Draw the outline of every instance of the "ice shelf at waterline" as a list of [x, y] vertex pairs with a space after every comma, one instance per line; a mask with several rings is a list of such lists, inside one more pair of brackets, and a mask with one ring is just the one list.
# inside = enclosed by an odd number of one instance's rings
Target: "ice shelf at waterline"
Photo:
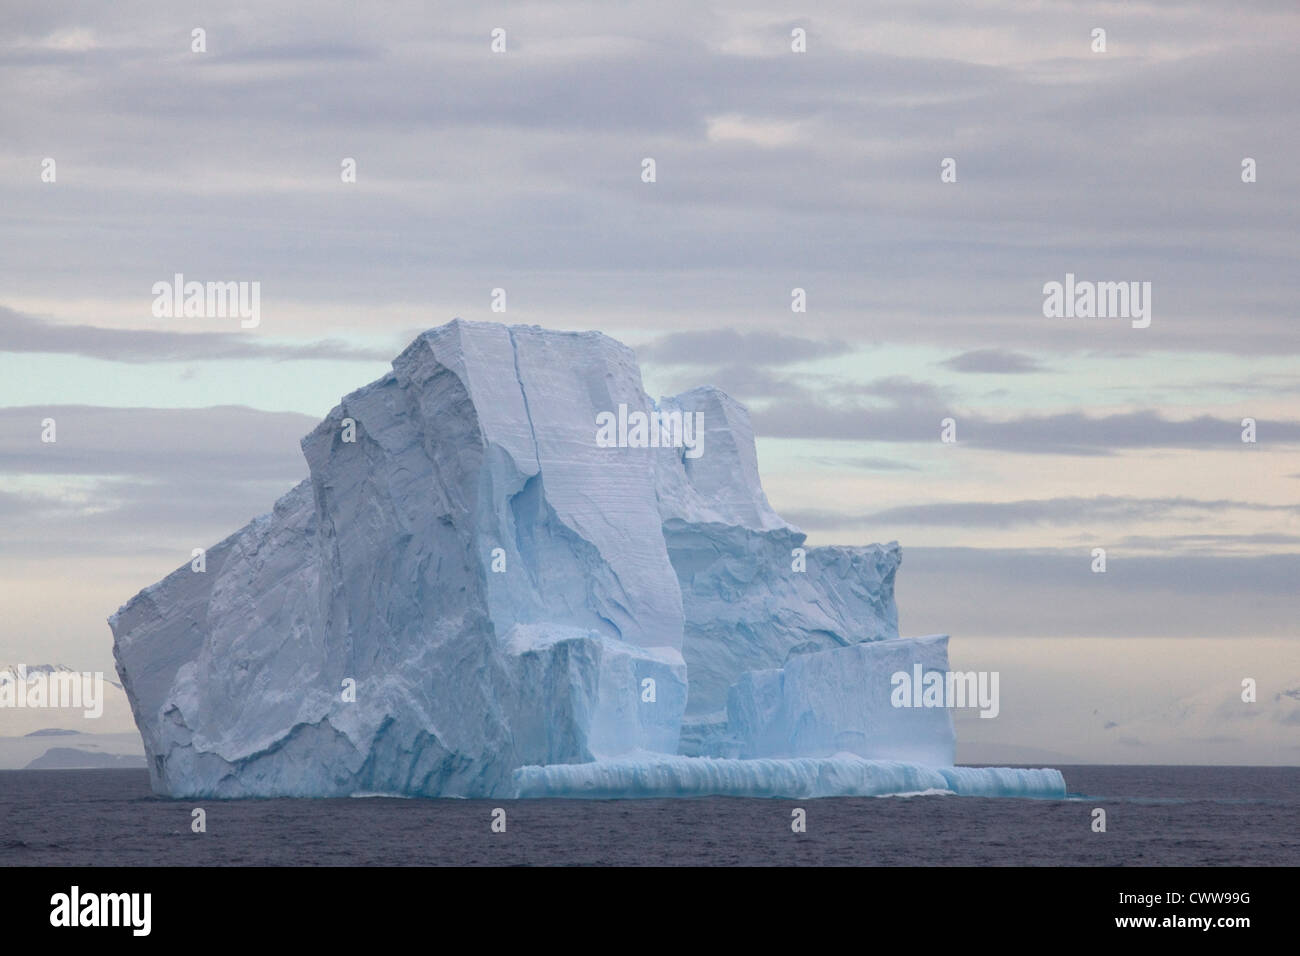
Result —
[[1066, 797], [1065, 782], [1059, 771], [1048, 769], [961, 767], [935, 767], [896, 761], [868, 760], [850, 753], [824, 757], [729, 759], [641, 754], [588, 763], [522, 767], [515, 772], [516, 796], [523, 798], [542, 797], [606, 798], [723, 795], [754, 797], [811, 798], [841, 796], [882, 796], [898, 794], [948, 793], [967, 796]]
[[955, 768], [951, 710], [890, 706], [891, 673], [947, 670], [947, 637], [899, 638], [894, 593], [899, 545], [804, 548], [805, 536], [774, 513], [762, 492], [749, 414], [723, 392], [706, 386], [657, 402], [646, 396], [632, 351], [605, 335], [455, 321], [421, 335], [394, 361], [391, 373], [349, 395], [301, 442], [310, 476], [241, 530], [207, 550], [201, 572], [188, 564], [134, 597], [110, 619], [118, 670], [142, 735], [154, 790], [177, 797], [336, 796], [364, 793], [467, 797], [700, 795], [818, 796], [939, 790], [980, 795], [1064, 796], [1058, 772]]

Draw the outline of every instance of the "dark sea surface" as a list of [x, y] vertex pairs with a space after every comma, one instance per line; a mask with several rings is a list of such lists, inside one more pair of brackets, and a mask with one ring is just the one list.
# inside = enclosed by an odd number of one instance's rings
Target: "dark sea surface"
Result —
[[[1119, 766], [1061, 767], [1071, 795], [1068, 800], [993, 799], [949, 796], [772, 800], [728, 798], [627, 800], [435, 800], [386, 798], [241, 800], [171, 800], [152, 795], [145, 770], [0, 771], [0, 866], [217, 865], [645, 865], [958, 865], [1219, 866], [1300, 865], [1300, 768]], [[1108, 831], [1096, 834], [1091, 828], [1093, 807], [1106, 809]], [[205, 808], [207, 833], [191, 833], [191, 810]], [[791, 832], [791, 810], [806, 809], [807, 833]], [[506, 809], [506, 833], [491, 832], [492, 810]]]

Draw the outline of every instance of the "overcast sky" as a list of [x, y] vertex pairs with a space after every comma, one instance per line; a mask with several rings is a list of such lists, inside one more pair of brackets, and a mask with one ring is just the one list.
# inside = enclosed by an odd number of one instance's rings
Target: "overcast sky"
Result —
[[[902, 542], [898, 593], [903, 634], [951, 633], [954, 663], [1002, 671], [1002, 717], [958, 725], [993, 760], [1024, 751], [1100, 761], [1300, 762], [1300, 42], [1295, 3], [767, 3], [368, 4], [137, 3], [127, 0], [0, 8], [0, 223], [0, 659], [112, 669], [108, 615], [138, 591], [268, 508], [307, 471], [296, 441], [345, 393], [379, 376], [415, 333], [456, 316], [606, 332], [634, 346], [653, 395], [713, 382], [750, 406], [771, 504], [819, 543]], [[260, 325], [245, 330], [237, 318], [154, 318], [152, 286], [178, 272], [188, 279], [261, 282]], [[1081, 280], [1151, 282], [1151, 327], [1120, 318], [1044, 318], [1043, 286], [1073, 273]], [[1232, 712], [1245, 676], [1261, 681], [1257, 710]], [[39, 442], [45, 417], [57, 419], [58, 443]], [[1206, 713], [1239, 715], [1210, 736]], [[507, 313], [491, 312], [492, 289], [507, 290]], [[1091, 572], [1095, 547], [1107, 549], [1107, 573]], [[791, 312], [793, 288], [806, 290], [807, 313]], [[942, 419], [954, 419], [957, 443], [940, 442]], [[792, 29], [806, 30], [807, 53], [791, 51]], [[1241, 442], [1244, 417], [1256, 419], [1257, 442]], [[956, 160], [956, 182], [940, 182], [941, 161]], [[206, 30], [206, 53], [191, 52], [193, 29]], [[343, 159], [356, 160], [356, 183], [341, 181]], [[489, 49], [496, 27], [506, 30], [506, 53]], [[656, 182], [642, 182], [643, 158], [655, 159]], [[1106, 52], [1093, 52], [1093, 28], [1106, 30]]]

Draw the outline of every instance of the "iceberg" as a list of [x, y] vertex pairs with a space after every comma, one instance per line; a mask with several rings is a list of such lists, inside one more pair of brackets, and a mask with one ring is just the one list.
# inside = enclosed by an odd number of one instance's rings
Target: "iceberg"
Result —
[[656, 401], [645, 393], [633, 351], [605, 335], [457, 320], [422, 334], [393, 361], [391, 373], [349, 395], [301, 442], [310, 475], [260, 517], [207, 551], [201, 569], [188, 564], [133, 597], [110, 618], [117, 669], [142, 736], [154, 791], [177, 797], [343, 796], [373, 793], [436, 797], [743, 795], [807, 797], [936, 791], [981, 795], [1065, 796], [1057, 771], [953, 767], [954, 729], [948, 708], [901, 708], [891, 704], [891, 675], [900, 670], [946, 671], [947, 637], [900, 638], [893, 591], [900, 546], [805, 547], [805, 535], [773, 512], [761, 487], [752, 428], [745, 408], [715, 387]]

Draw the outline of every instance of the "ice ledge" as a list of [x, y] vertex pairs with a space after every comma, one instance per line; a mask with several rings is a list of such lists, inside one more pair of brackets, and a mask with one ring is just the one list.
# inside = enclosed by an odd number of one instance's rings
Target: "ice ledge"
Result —
[[718, 796], [792, 798], [910, 794], [928, 791], [946, 791], [961, 796], [1064, 798], [1067, 790], [1060, 771], [1049, 769], [935, 767], [892, 761], [868, 760], [849, 753], [829, 757], [774, 759], [733, 759], [642, 754], [591, 763], [520, 767], [513, 772], [517, 798], [560, 797], [595, 799]]

